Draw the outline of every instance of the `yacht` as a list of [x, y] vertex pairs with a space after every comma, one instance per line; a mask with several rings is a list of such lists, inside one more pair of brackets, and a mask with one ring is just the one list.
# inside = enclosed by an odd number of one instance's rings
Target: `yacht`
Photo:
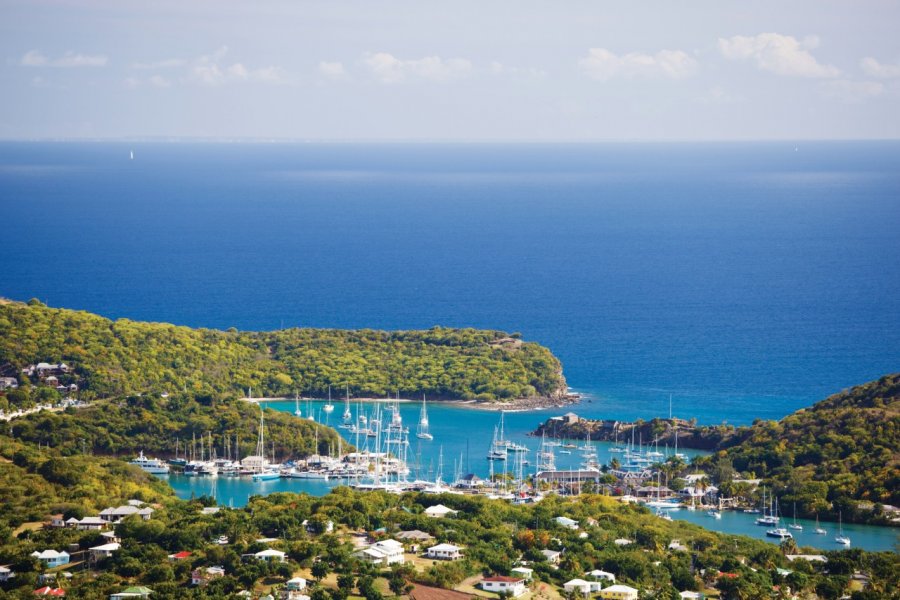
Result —
[[417, 438], [427, 440], [434, 440], [433, 436], [429, 430], [429, 420], [428, 416], [425, 396], [423, 394], [423, 400], [420, 415], [416, 436]]
[[787, 528], [794, 530], [801, 531], [803, 530], [803, 526], [797, 523], [796, 518], [796, 503], [794, 503], [793, 508], [793, 523], [789, 524]]
[[835, 539], [835, 543], [845, 546], [850, 546], [851, 542], [850, 538], [844, 535], [842, 527], [842, 515], [839, 511], [839, 532]]
[[767, 536], [776, 538], [784, 540], [785, 539], [791, 539], [794, 537], [787, 529], [780, 527], [772, 529], [766, 531]]
[[169, 465], [159, 459], [145, 457], [143, 451], [141, 451], [138, 457], [129, 462], [130, 464], [138, 466], [145, 472], [153, 474], [167, 474], [170, 470]]
[[820, 526], [819, 521], [818, 515], [816, 515], [816, 526], [814, 530], [814, 533], [821, 535], [827, 534], [827, 530], [826, 530]]
[[331, 400], [331, 387], [329, 384], [328, 391], [328, 400], [326, 404], [322, 407], [323, 412], [327, 414], [331, 414], [334, 410], [334, 406]]
[[711, 510], [707, 512], [707, 516], [709, 516], [716, 519], [721, 519], [722, 515], [720, 511], [716, 510]]
[[353, 427], [352, 418], [352, 414], [350, 408], [349, 389], [348, 385], [346, 389], [345, 402], [345, 406], [344, 411], [342, 417], [342, 424], [338, 427], [346, 429], [350, 429]]

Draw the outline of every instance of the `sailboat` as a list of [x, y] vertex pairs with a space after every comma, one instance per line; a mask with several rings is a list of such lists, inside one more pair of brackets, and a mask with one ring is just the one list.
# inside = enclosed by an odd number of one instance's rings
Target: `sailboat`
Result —
[[802, 531], [803, 530], [803, 526], [797, 523], [796, 518], [796, 502], [793, 505], [793, 523], [789, 524], [788, 527], [790, 529]]
[[350, 407], [349, 390], [349, 385], [346, 389], [345, 402], [345, 408], [342, 417], [342, 424], [339, 426], [342, 428], [349, 429], [351, 428], [353, 419]]
[[[782, 540], [794, 538], [793, 536], [786, 528], [775, 526], [777, 527], [766, 531], [766, 536], [777, 538]], [[777, 525], [779, 518], [777, 497], [774, 502], [774, 509], [771, 516], [774, 517]]]
[[828, 530], [826, 530], [820, 526], [819, 521], [818, 515], [816, 515], [816, 526], [814, 530], [814, 533], [821, 535], [826, 534]]
[[427, 412], [426, 400], [423, 393], [423, 400], [420, 415], [416, 436], [417, 438], [427, 440], [433, 440], [433, 436], [429, 430], [429, 420]]
[[329, 384], [328, 389], [328, 402], [324, 405], [322, 410], [327, 414], [334, 412], [334, 407], [331, 401], [331, 387]]
[[773, 525], [777, 527], [779, 520], [773, 509], [770, 514], [771, 507], [766, 506], [765, 488], [763, 488], [763, 516], [756, 519], [756, 525], [765, 526]]
[[296, 393], [295, 396], [295, 409], [294, 414], [298, 417], [302, 416], [302, 412], [299, 406], [299, 397]]
[[851, 541], [849, 537], [844, 535], [842, 527], [842, 514], [843, 513], [839, 512], [839, 533], [835, 538], [835, 542], [842, 545], [846, 546], [850, 546]]
[[504, 423], [504, 411], [500, 410], [501, 416], [499, 427], [495, 426], [493, 440], [487, 456], [488, 460], [492, 461], [497, 460], [506, 460], [508, 456], [508, 452], [507, 443], [504, 437], [503, 425]]
[[280, 478], [280, 474], [267, 461], [265, 456], [264, 433], [264, 410], [260, 404], [260, 421], [257, 447], [255, 456], [245, 458], [242, 464], [244, 466], [250, 466], [255, 471], [252, 476], [253, 481], [268, 481]]

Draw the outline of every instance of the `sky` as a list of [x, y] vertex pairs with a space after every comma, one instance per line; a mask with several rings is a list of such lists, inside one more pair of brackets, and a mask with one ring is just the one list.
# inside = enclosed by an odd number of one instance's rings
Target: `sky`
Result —
[[0, 0], [0, 139], [188, 138], [398, 141], [639, 141], [801, 139], [894, 139], [900, 137], [900, 2], [896, 1], [578, 1], [397, 1], [61, 0]]

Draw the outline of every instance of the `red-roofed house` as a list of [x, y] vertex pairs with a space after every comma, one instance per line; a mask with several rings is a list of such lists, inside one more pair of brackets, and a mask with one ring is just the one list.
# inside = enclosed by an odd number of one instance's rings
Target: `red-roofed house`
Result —
[[52, 588], [48, 586], [45, 586], [34, 590], [33, 594], [37, 596], [63, 597], [66, 595], [65, 591], [61, 588]]
[[486, 591], [495, 592], [501, 594], [508, 594], [513, 597], [518, 597], [526, 592], [526, 580], [520, 577], [500, 576], [492, 576], [483, 578], [481, 584], [481, 588]]
[[168, 555], [169, 560], [181, 560], [189, 558], [193, 553], [186, 551], [181, 551], [176, 553]]

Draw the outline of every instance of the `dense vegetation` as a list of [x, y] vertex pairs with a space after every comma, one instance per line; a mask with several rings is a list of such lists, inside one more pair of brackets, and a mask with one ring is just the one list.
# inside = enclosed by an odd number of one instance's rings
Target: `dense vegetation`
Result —
[[[347, 385], [354, 396], [382, 396], [395, 393], [443, 398], [488, 400], [557, 395], [565, 390], [560, 363], [546, 348], [500, 331], [436, 328], [423, 331], [403, 331], [291, 329], [268, 332], [219, 331], [121, 319], [113, 321], [85, 312], [49, 308], [38, 302], [20, 303], [0, 300], [0, 364], [8, 373], [18, 373], [25, 365], [38, 362], [65, 362], [74, 367], [86, 397], [122, 396], [135, 393], [184, 391], [217, 397], [233, 397], [252, 386], [256, 396], [292, 396], [296, 393], [324, 394], [330, 386], [342, 392]], [[14, 395], [21, 402], [28, 400], [28, 387]]]
[[[43, 411], [12, 420], [8, 432], [17, 440], [54, 448], [66, 456], [88, 452], [108, 455], [133, 456], [142, 450], [149, 455], [169, 457], [175, 454], [177, 439], [181, 457], [196, 437], [198, 452], [201, 440], [208, 440], [211, 433], [218, 457], [225, 456], [226, 445], [241, 458], [254, 453], [258, 435], [260, 407], [255, 404], [237, 400], [215, 401], [207, 397], [199, 399], [179, 394], [165, 398], [149, 395], [118, 400], [102, 400], [85, 408], [69, 408], [63, 414]], [[266, 454], [271, 454], [273, 448], [278, 459], [302, 458], [314, 453], [333, 454], [338, 448], [338, 433], [333, 429], [284, 412], [265, 409]], [[344, 444], [345, 451], [351, 447]]]
[[[827, 566], [786, 560], [782, 552], [797, 549], [789, 544], [781, 549], [761, 541], [712, 533], [690, 524], [664, 522], [643, 509], [600, 496], [586, 496], [577, 501], [551, 497], [535, 505], [519, 505], [478, 497], [353, 492], [347, 488], [338, 488], [325, 497], [281, 493], [252, 498], [247, 507], [204, 516], [200, 511], [208, 499], [186, 502], [164, 500], [148, 523], [132, 517], [115, 530], [122, 539], [122, 550], [91, 568], [69, 567], [75, 577], [66, 585], [68, 598], [101, 599], [133, 583], [151, 586], [155, 598], [222, 598], [246, 588], [261, 593], [299, 573], [318, 582], [309, 593], [317, 600], [346, 600], [350, 594], [373, 600], [404, 594], [411, 582], [442, 587], [455, 587], [469, 576], [480, 574], [508, 574], [519, 559], [531, 562], [537, 580], [557, 586], [594, 568], [616, 573], [619, 581], [641, 589], [642, 597], [678, 598], [676, 591], [717, 589], [724, 599], [771, 597], [775, 584], [817, 594], [822, 598], [837, 598], [846, 591], [853, 571], [862, 570], [872, 578], [868, 594], [857, 598], [896, 598], [900, 579], [898, 557], [895, 553], [829, 552]], [[379, 569], [355, 560], [348, 533], [362, 530], [379, 539], [413, 528], [430, 533], [437, 542], [452, 542], [465, 548], [463, 561]], [[74, 543], [85, 548], [97, 543], [97, 533], [62, 530], [29, 531], [13, 541], [7, 534], [0, 543], [0, 562], [14, 565], [19, 572], [0, 597], [29, 597], [40, 569], [27, 555], [34, 550]], [[187, 586], [191, 568], [221, 564], [227, 574], [201, 589]], [[241, 555], [255, 552], [272, 546], [287, 552], [288, 562], [279, 564], [242, 561]], [[454, 519], [434, 519], [423, 516], [424, 508], [440, 502], [461, 511]], [[563, 551], [558, 569], [542, 559], [542, 548]], [[555, 523], [557, 515], [577, 519], [584, 528], [574, 532]], [[192, 552], [186, 561], [169, 561], [167, 555], [183, 551]], [[230, 538], [227, 547], [212, 543], [221, 534]], [[323, 533], [326, 521], [336, 524], [334, 533]], [[613, 541], [627, 537], [634, 542], [623, 547]], [[276, 542], [258, 542], [259, 538], [277, 538]], [[668, 547], [677, 539], [680, 547]], [[779, 574], [776, 567], [790, 569]]]
[[87, 510], [93, 514], [109, 505], [133, 498], [149, 501], [175, 498], [172, 489], [163, 481], [119, 460], [84, 455], [64, 456], [51, 449], [42, 449], [14, 441], [4, 436], [0, 436], [0, 537], [7, 538], [11, 528], [29, 521], [41, 520], [54, 513], [65, 513], [69, 516], [83, 516]]
[[729, 437], [718, 454], [708, 460], [720, 464], [727, 461], [733, 469], [725, 470], [751, 473], [764, 479], [771, 490], [773, 486], [784, 507], [796, 502], [798, 513], [809, 516], [821, 514], [836, 520], [839, 510], [845, 520], [876, 521], [887, 519], [882, 509], [883, 504], [900, 505], [900, 374], [892, 374], [833, 396], [776, 422], [759, 421]]

